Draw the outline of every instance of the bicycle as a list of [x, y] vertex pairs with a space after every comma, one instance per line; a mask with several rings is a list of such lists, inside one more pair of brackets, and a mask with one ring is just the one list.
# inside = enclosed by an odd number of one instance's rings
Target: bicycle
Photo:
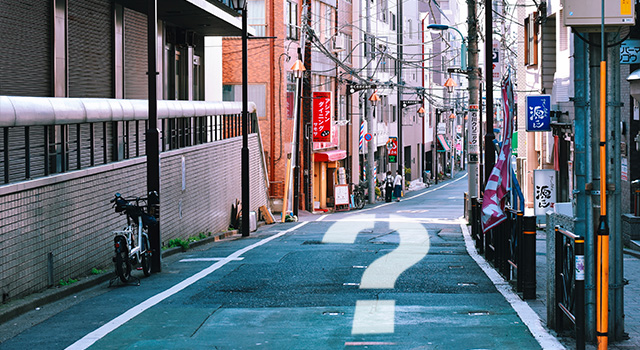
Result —
[[365, 187], [360, 184], [353, 186], [353, 203], [355, 208], [358, 209], [362, 209], [365, 205], [365, 193], [364, 188]]
[[134, 197], [126, 198], [122, 197], [120, 193], [116, 193], [115, 198], [110, 201], [112, 203], [116, 213], [125, 214], [127, 217], [127, 226], [121, 231], [114, 231], [114, 241], [115, 255], [113, 259], [116, 274], [123, 283], [128, 283], [132, 278], [131, 274], [132, 266], [140, 264], [145, 277], [151, 276], [152, 262], [152, 253], [147, 232], [147, 227], [157, 225], [157, 219], [145, 211], [149, 197]]

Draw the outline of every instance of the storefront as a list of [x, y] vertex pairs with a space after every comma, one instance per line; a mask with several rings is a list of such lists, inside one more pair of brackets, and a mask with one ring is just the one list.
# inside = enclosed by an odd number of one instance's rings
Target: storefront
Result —
[[346, 150], [328, 150], [313, 153], [313, 203], [314, 211], [325, 211], [331, 208], [335, 208], [336, 202], [336, 186], [347, 185], [346, 180], [345, 171], [341, 164], [342, 160], [346, 159]]

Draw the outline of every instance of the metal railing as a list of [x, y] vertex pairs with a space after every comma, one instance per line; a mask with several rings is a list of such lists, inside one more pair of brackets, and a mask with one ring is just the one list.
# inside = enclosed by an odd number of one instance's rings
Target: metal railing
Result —
[[557, 226], [555, 228], [555, 245], [556, 249], [555, 262], [555, 286], [556, 302], [555, 323], [557, 332], [561, 332], [564, 328], [564, 322], [567, 318], [574, 326], [577, 349], [585, 349], [585, 308], [584, 297], [585, 293], [584, 286], [585, 271], [584, 248], [584, 238]]
[[505, 212], [507, 219], [493, 229], [483, 232], [481, 223], [482, 201], [475, 197], [471, 197], [471, 214], [469, 222], [471, 229], [472, 238], [479, 253], [484, 255], [485, 259], [494, 266], [503, 277], [514, 284], [517, 292], [522, 294], [523, 299], [536, 299], [536, 230], [535, 217], [524, 217], [523, 212], [507, 208]]
[[[146, 152], [147, 109], [149, 101], [139, 100], [72, 98], [51, 98], [0, 96], [0, 172], [0, 185], [14, 183], [144, 156]], [[162, 152], [242, 136], [241, 104], [237, 102], [193, 101], [158, 101], [158, 116], [160, 124], [160, 141]], [[257, 131], [257, 118], [253, 104], [248, 127], [251, 134]]]

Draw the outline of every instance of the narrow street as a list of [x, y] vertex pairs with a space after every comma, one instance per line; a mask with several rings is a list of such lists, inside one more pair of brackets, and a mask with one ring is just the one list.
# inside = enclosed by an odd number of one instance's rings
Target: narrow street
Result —
[[48, 306], [32, 313], [50, 314], [46, 317], [23, 315], [0, 330], [27, 322], [34, 324], [12, 338], [0, 343], [0, 349], [128, 349], [332, 349], [355, 348], [402, 349], [535, 349], [554, 347], [555, 339], [545, 332], [531, 331], [467, 251], [463, 234], [463, 196], [467, 183], [465, 175], [427, 189], [411, 192], [400, 202], [369, 204], [364, 210], [303, 216], [299, 222], [263, 226], [248, 239], [228, 239], [164, 259], [163, 272], [140, 280], [140, 286], [99, 286], [84, 292], [62, 306]]

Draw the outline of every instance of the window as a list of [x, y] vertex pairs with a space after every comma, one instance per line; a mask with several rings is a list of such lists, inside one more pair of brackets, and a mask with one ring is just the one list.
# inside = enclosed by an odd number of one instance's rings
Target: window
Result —
[[378, 20], [379, 20], [384, 23], [388, 23], [388, 18], [389, 14], [388, 9], [388, 0], [377, 0], [378, 4], [378, 10], [379, 8], [378, 15]]
[[286, 4], [286, 10], [287, 30], [286, 28], [287, 39], [296, 40], [300, 39], [299, 38], [298, 11], [298, 3], [288, 0]]
[[[248, 101], [256, 103], [256, 111], [258, 117], [266, 117], [266, 88], [264, 84], [248, 84]], [[223, 85], [223, 101], [242, 101], [242, 85]]]
[[247, 21], [250, 26], [254, 28], [256, 36], [265, 36], [266, 29], [265, 4], [264, 0], [247, 0]]
[[396, 30], [396, 15], [394, 13], [390, 12], [391, 30], [394, 31]]
[[529, 66], [538, 64], [538, 37], [537, 12], [533, 12], [525, 19], [524, 28], [524, 61], [525, 65]]

